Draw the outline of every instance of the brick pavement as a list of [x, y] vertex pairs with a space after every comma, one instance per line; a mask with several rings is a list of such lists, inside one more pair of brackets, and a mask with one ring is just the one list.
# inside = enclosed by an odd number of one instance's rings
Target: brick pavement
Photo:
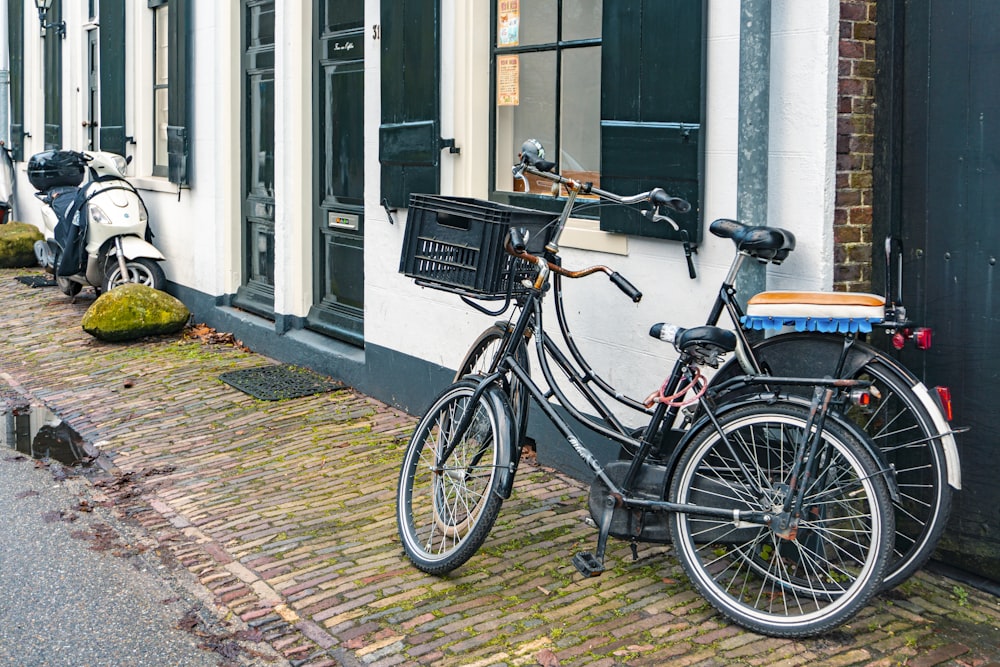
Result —
[[1000, 663], [1000, 602], [995, 596], [924, 571], [899, 588], [880, 596], [849, 624], [824, 637], [807, 640], [781, 640], [755, 635], [723, 621], [694, 591], [667, 547], [642, 547], [635, 563], [626, 543], [609, 543], [608, 572], [598, 579], [581, 579], [569, 561], [575, 551], [592, 548], [597, 533], [586, 524], [585, 491], [580, 483], [527, 461], [487, 543], [468, 563], [447, 577], [426, 576], [408, 564], [397, 538], [394, 514], [394, 487], [402, 454], [415, 419], [351, 389], [279, 402], [258, 401], [217, 380], [220, 373], [272, 361], [234, 346], [175, 336], [124, 344], [103, 344], [83, 332], [78, 322], [94, 297], [84, 293], [73, 303], [53, 288], [30, 289], [12, 279], [26, 271], [0, 270], [0, 375], [34, 399], [44, 403], [114, 460], [116, 476], [94, 482], [93, 494], [144, 528], [165, 560], [183, 565], [223, 604], [253, 627], [294, 665], [727, 665], [983, 665]]

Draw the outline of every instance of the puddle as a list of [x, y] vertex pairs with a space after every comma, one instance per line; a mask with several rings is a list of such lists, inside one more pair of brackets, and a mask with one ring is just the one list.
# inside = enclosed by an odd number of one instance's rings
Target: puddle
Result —
[[37, 459], [51, 459], [68, 466], [90, 464], [100, 453], [82, 438], [75, 430], [45, 406], [31, 404], [21, 401], [15, 401], [7, 403], [0, 401], [0, 445], [17, 451]]

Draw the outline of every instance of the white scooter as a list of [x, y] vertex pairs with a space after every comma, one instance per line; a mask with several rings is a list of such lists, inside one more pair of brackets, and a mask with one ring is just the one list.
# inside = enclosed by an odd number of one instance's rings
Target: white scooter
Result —
[[55, 275], [58, 286], [67, 296], [75, 296], [85, 286], [94, 286], [100, 293], [130, 282], [143, 284], [161, 290], [165, 287], [165, 275], [158, 262], [166, 258], [150, 242], [152, 235], [148, 225], [148, 215], [141, 196], [125, 178], [125, 169], [129, 161], [116, 154], [105, 152], [48, 151], [32, 156], [28, 164], [28, 179], [38, 192], [34, 194], [42, 203], [44, 241], [35, 242], [35, 253], [40, 265]]

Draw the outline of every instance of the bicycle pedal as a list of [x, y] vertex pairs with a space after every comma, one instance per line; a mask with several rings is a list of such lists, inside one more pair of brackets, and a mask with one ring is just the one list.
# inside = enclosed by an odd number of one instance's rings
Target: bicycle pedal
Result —
[[573, 564], [582, 575], [589, 577], [593, 577], [600, 576], [604, 571], [603, 563], [593, 554], [588, 552], [581, 552], [574, 555], [572, 559]]

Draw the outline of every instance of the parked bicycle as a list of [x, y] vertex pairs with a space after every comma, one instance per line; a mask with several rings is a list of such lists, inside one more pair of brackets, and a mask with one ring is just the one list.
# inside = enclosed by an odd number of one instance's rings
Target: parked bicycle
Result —
[[[749, 260], [779, 264], [796, 248], [793, 234], [775, 227], [752, 227], [724, 218], [709, 225], [713, 235], [733, 240], [737, 252], [705, 322], [717, 326], [725, 313], [736, 326], [737, 344], [734, 357], [713, 376], [708, 387], [709, 396], [731, 391], [748, 392], [752, 387], [728, 382], [743, 375], [853, 378], [870, 383], [869, 390], [846, 395], [833, 408], [861, 428], [880, 450], [883, 463], [892, 467], [899, 494], [895, 501], [896, 534], [893, 559], [885, 578], [885, 589], [901, 584], [929, 560], [945, 528], [950, 513], [952, 489], [961, 489], [961, 473], [954, 431], [949, 425], [950, 393], [942, 388], [932, 394], [922, 382], [890, 356], [860, 339], [874, 328], [886, 329], [898, 347], [913, 337], [922, 350], [930, 345], [929, 331], [912, 326], [900, 301], [869, 294], [801, 292], [764, 292], [751, 298], [745, 313], [737, 300], [736, 277]], [[560, 331], [570, 354], [581, 369], [579, 384], [593, 386], [635, 411], [651, 412], [645, 402], [624, 395], [594, 371], [573, 341], [565, 311], [561, 275], [555, 273], [552, 288]], [[514, 329], [509, 322], [501, 320], [478, 336], [459, 366], [456, 378], [495, 371], [499, 352]], [[644, 435], [655, 442], [653, 458], [669, 465], [680, 455], [674, 447], [694, 415], [675, 425], [676, 411], [665, 421], [675, 427]], [[534, 143], [525, 143], [525, 161], [514, 166], [516, 175], [525, 172], [566, 186], [573, 181], [551, 172], [551, 162], [539, 165]], [[510, 383], [511, 399], [519, 425], [519, 443], [527, 428], [528, 402], [515, 377]], [[782, 327], [797, 329], [752, 343], [746, 329], [778, 329]], [[808, 397], [808, 388], [771, 384], [774, 389]], [[656, 209], [642, 213], [655, 223], [675, 224]], [[663, 324], [650, 335], [669, 337], [677, 328]], [[571, 189], [560, 221], [568, 219], [575, 198]], [[522, 350], [518, 363], [527, 369], [528, 357]], [[890, 247], [886, 245], [886, 267], [891, 266]], [[502, 308], [490, 312], [495, 315], [507, 311], [508, 300]], [[601, 414], [602, 419], [615, 419], [610, 411]], [[891, 292], [891, 276], [886, 275], [887, 292]]]
[[[654, 216], [663, 208], [681, 210], [689, 204], [657, 189], [626, 198], [558, 176], [571, 192], [561, 217], [553, 224], [540, 212], [465, 199], [414, 195], [400, 268], [421, 284], [456, 292], [485, 311], [475, 300], [503, 298], [518, 305], [486, 373], [462, 378], [441, 392], [419, 421], [402, 463], [397, 496], [397, 523], [405, 552], [418, 569], [440, 575], [468, 561], [486, 539], [504, 499], [510, 496], [518, 464], [525, 397], [530, 395], [595, 475], [588, 503], [599, 530], [596, 551], [575, 555], [572, 562], [585, 576], [602, 573], [608, 536], [637, 542], [672, 542], [683, 567], [702, 594], [725, 616], [752, 630], [778, 636], [805, 636], [827, 631], [852, 617], [880, 587], [893, 554], [895, 480], [864, 432], [831, 407], [871, 386], [866, 380], [745, 374], [729, 381], [731, 391], [710, 397], [701, 368], [716, 365], [738, 345], [734, 332], [708, 325], [677, 332], [672, 342], [680, 357], [669, 377], [647, 404], [637, 403], [649, 416], [648, 425], [638, 433], [623, 425], [546, 332], [541, 311], [552, 274], [575, 279], [603, 272], [634, 302], [642, 295], [626, 278], [602, 265], [573, 272], [560, 265], [557, 242], [577, 194], [583, 191], [625, 205], [652, 204]], [[553, 398], [590, 431], [620, 443], [629, 459], [602, 465], [549, 400]], [[698, 406], [668, 461], [656, 455], [662, 436], [683, 406]], [[552, 366], [562, 370], [600, 417], [587, 416], [556, 383]], [[524, 352], [533, 338], [547, 391], [533, 382]], [[807, 402], [777, 388], [810, 388]]]

